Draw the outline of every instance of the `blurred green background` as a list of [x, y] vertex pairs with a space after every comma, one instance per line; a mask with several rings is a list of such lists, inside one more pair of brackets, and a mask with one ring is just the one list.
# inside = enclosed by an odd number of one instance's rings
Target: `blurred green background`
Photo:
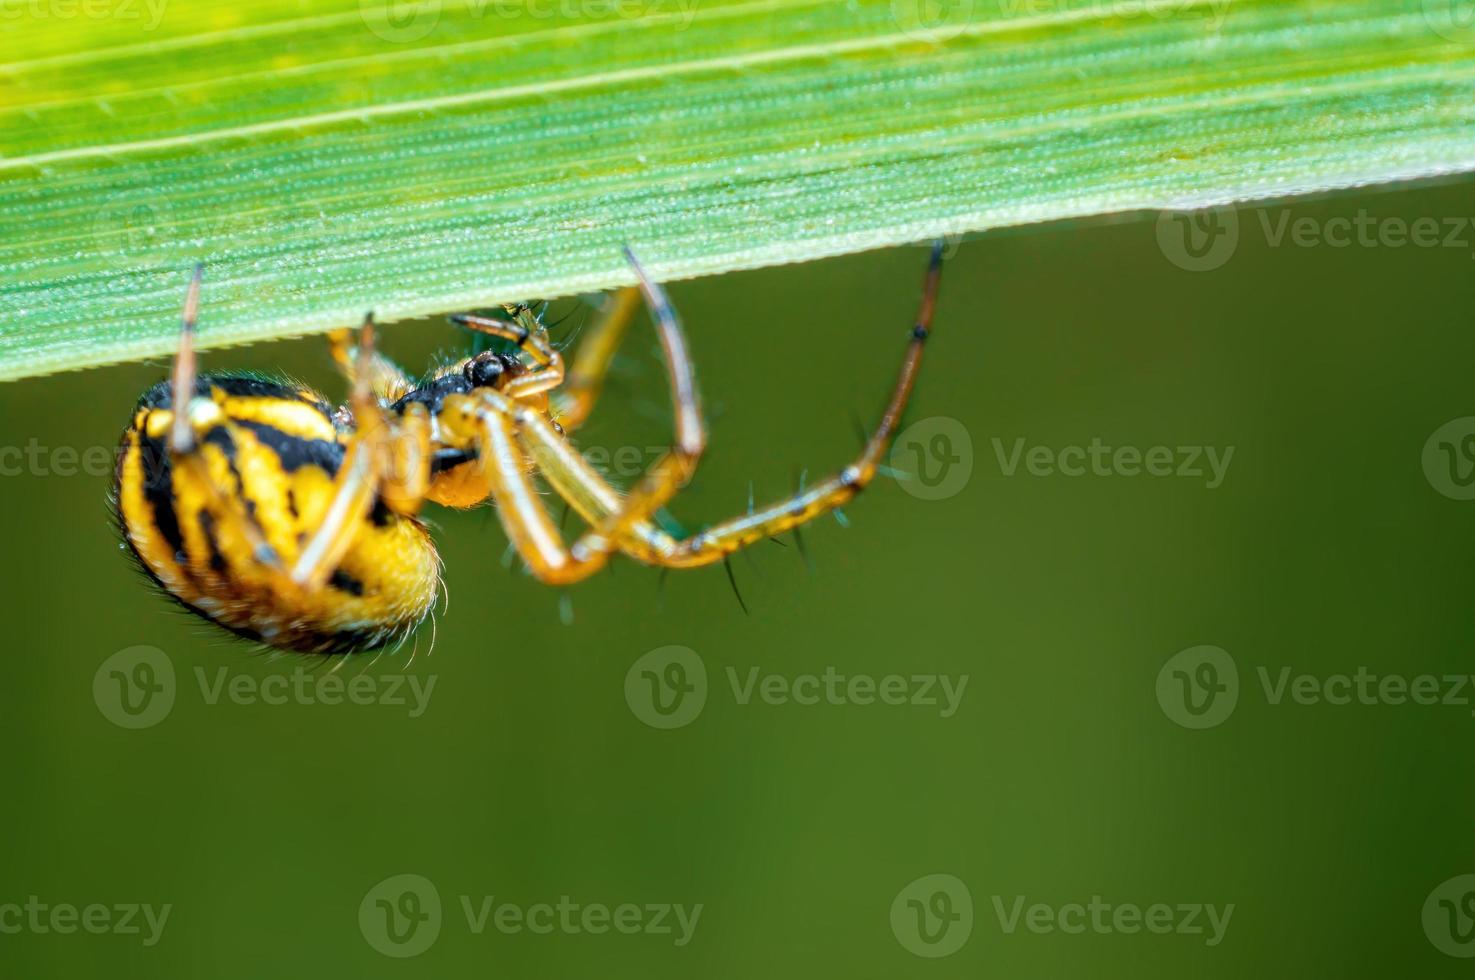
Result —
[[[792, 541], [733, 563], [750, 615], [739, 609], [721, 568], [659, 576], [627, 562], [568, 593], [574, 621], [561, 623], [560, 594], [503, 565], [505, 537], [489, 512], [435, 512], [451, 598], [433, 653], [348, 661], [335, 676], [389, 699], [412, 697], [400, 674], [434, 686], [419, 715], [399, 704], [262, 703], [261, 681], [301, 676], [311, 693], [330, 675], [318, 660], [253, 653], [152, 596], [120, 552], [105, 512], [106, 477], [67, 473], [70, 448], [112, 447], [136, 397], [167, 365], [133, 365], [0, 386], [0, 446], [34, 452], [0, 455], [8, 666], [0, 694], [0, 735], [9, 749], [0, 804], [0, 927], [21, 922], [4, 904], [172, 906], [161, 936], [0, 931], [0, 975], [22, 977], [474, 976], [1469, 976], [1470, 962], [1437, 949], [1441, 905], [1426, 928], [1422, 909], [1440, 883], [1475, 870], [1472, 681], [1457, 705], [1276, 703], [1259, 676], [1472, 674], [1474, 506], [1438, 468], [1444, 451], [1468, 475], [1470, 420], [1425, 453], [1436, 429], [1475, 413], [1474, 183], [1454, 183], [1244, 210], [1206, 272], [1181, 269], [1176, 222], [1146, 218], [1000, 233], [952, 245], [934, 339], [908, 422], [947, 417], [957, 426], [915, 430], [899, 451], [922, 471], [906, 488], [887, 478], [849, 507], [850, 529], [827, 519], [807, 532], [811, 572]], [[693, 527], [743, 508], [751, 479], [761, 499], [844, 463], [855, 449], [852, 415], [874, 420], [900, 354], [927, 253], [920, 246], [670, 286], [687, 322], [711, 418], [711, 451], [674, 512]], [[927, 705], [742, 703], [728, 677], [760, 675], [967, 676], [955, 714]], [[462, 905], [699, 904], [689, 943], [659, 934], [473, 931]], [[660, 366], [642, 321], [581, 444], [608, 452], [659, 445], [669, 432]], [[1234, 448], [1220, 486], [1205, 476], [1007, 474], [1017, 439], [1057, 454], [1071, 446]], [[1005, 928], [1020, 895], [1025, 906], [1233, 904], [1223, 936]], [[1201, 644], [1223, 648], [1239, 675], [1233, 711], [1201, 731], [1175, 722], [1173, 655]], [[706, 670], [707, 700], [682, 728], [651, 727], [637, 659], [674, 644]], [[286, 370], [339, 394], [321, 337], [206, 354], [205, 365]], [[1362, 212], [1384, 230], [1420, 217], [1463, 223], [1449, 247], [1313, 244]], [[442, 322], [386, 327], [382, 344], [418, 372], [466, 340]], [[415, 959], [397, 958], [386, 911], [414, 911], [395, 876], [415, 874], [422, 914], [438, 895], [438, 932]], [[112, 684], [145, 655], [166, 692], [146, 727], [123, 728]], [[971, 896], [972, 922], [927, 920], [932, 946], [907, 925], [918, 910], [959, 913], [960, 888], [915, 880], [950, 874]], [[1455, 883], [1452, 948], [1474, 954]], [[1309, 228], [1301, 246], [1266, 235], [1285, 218]], [[585, 314], [565, 301], [553, 308], [566, 336]], [[959, 490], [928, 500], [946, 464]], [[211, 698], [222, 678], [245, 694]]]

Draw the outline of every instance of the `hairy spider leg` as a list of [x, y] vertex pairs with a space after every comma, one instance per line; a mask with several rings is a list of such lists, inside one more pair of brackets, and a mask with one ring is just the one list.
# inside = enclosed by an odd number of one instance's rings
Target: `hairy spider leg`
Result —
[[[679, 539], [655, 528], [640, 511], [654, 497], [651, 487], [681, 466], [679, 445], [666, 459], [677, 459], [664, 474], [655, 466], [647, 477], [644, 497], [634, 505], [635, 495], [623, 498], [571, 449], [546, 417], [493, 391], [447, 399], [447, 423], [477, 444], [500, 515], [513, 544], [537, 578], [552, 585], [576, 582], [602, 567], [610, 552], [618, 548], [637, 560], [668, 567], [692, 567], [714, 563], [747, 546], [801, 525], [848, 502], [870, 483], [895, 434], [914, 385], [933, 316], [940, 279], [942, 248], [934, 245], [919, 310], [897, 380], [880, 421], [855, 461], [838, 473], [790, 497]], [[701, 417], [679, 324], [659, 288], [645, 290], [663, 335], [677, 408], [678, 444], [686, 435], [686, 450], [700, 449]], [[530, 455], [554, 489], [595, 526], [566, 548], [525, 464]], [[636, 266], [644, 286], [649, 282]]]
[[517, 321], [512, 323], [470, 314], [461, 314], [450, 317], [451, 322], [485, 334], [513, 341], [534, 363], [534, 369], [509, 380], [501, 389], [508, 397], [527, 398], [545, 393], [561, 385], [565, 374], [562, 356], [553, 347], [545, 329], [526, 308], [519, 308]]
[[346, 445], [343, 461], [335, 477], [333, 498], [321, 523], [301, 550], [291, 572], [293, 583], [308, 589], [317, 589], [326, 583], [352, 545], [360, 523], [373, 507], [387, 467], [389, 428], [372, 387], [374, 372], [364, 367], [374, 363], [374, 334], [372, 314], [367, 314], [360, 330], [356, 358], [341, 363], [351, 382], [350, 407], [354, 420], [353, 433]]
[[[345, 378], [352, 379], [361, 374], [367, 374], [370, 390], [381, 405], [388, 405], [416, 387], [415, 382], [391, 359], [376, 349], [362, 351], [355, 343], [354, 331], [348, 328], [338, 328], [328, 333], [331, 356]], [[372, 319], [372, 314], [367, 314], [366, 320]]]
[[222, 492], [208, 462], [202, 454], [195, 430], [196, 417], [206, 428], [215, 421], [205, 414], [215, 407], [207, 400], [202, 400], [198, 412], [194, 393], [197, 370], [197, 358], [194, 346], [204, 265], [196, 265], [189, 284], [181, 318], [180, 336], [172, 373], [171, 419], [167, 442], [171, 468], [188, 474], [188, 481], [202, 493], [205, 507], [220, 520], [229, 524], [248, 544], [254, 557], [268, 572], [269, 577], [279, 588], [285, 584], [285, 573], [279, 557], [255, 522], [231, 499]]
[[[382, 409], [415, 388], [415, 383], [393, 360], [381, 353], [373, 343], [373, 333], [369, 334], [370, 348], [366, 351], [361, 344], [355, 345], [352, 330], [341, 328], [329, 333], [330, 348], [333, 359], [353, 390], [359, 377], [366, 373], [369, 387], [379, 407], [378, 415], [391, 429], [384, 459], [379, 462], [385, 473], [378, 491], [386, 506], [403, 515], [417, 514], [428, 494], [433, 450], [433, 424], [427, 407], [422, 403], [411, 403], [395, 418], [388, 418]], [[371, 313], [366, 316], [365, 324], [373, 322]]]
[[624, 287], [608, 297], [598, 319], [578, 344], [564, 384], [554, 396], [557, 421], [565, 431], [575, 431], [588, 420], [601, 393], [614, 355], [640, 306], [641, 294], [638, 286]]

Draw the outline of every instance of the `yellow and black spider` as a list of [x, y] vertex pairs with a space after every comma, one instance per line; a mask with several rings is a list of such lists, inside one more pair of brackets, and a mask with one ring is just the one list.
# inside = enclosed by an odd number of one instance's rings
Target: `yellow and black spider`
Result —
[[[198, 268], [188, 290], [173, 376], [143, 394], [124, 437], [113, 491], [117, 517], [127, 543], [147, 573], [185, 607], [236, 634], [280, 648], [328, 654], [379, 647], [409, 635], [434, 607], [440, 586], [438, 553], [418, 511], [425, 500], [463, 509], [491, 499], [514, 547], [535, 577], [549, 584], [573, 584], [601, 568], [615, 551], [652, 566], [691, 567], [721, 561], [733, 552], [842, 506], [870, 482], [883, 459], [911, 393], [930, 326], [940, 274], [941, 250], [934, 248], [904, 361], [881, 421], [853, 464], [792, 496], [680, 539], [662, 530], [652, 518], [691, 477], [706, 442], [700, 402], [682, 328], [669, 300], [629, 254], [663, 348], [675, 416], [675, 443], [628, 493], [611, 486], [567, 440], [591, 412], [615, 348], [640, 301], [635, 287], [620, 291], [567, 370], [541, 322], [528, 307], [509, 307], [510, 321], [461, 314], [452, 321], [516, 344], [519, 354], [483, 353], [445, 366], [418, 387], [374, 348], [371, 316], [355, 339], [345, 329], [330, 334], [333, 356], [351, 383], [350, 402], [336, 410], [310, 388], [251, 376], [196, 374], [193, 342], [201, 279]], [[538, 491], [539, 477], [589, 525], [571, 545], [565, 544]]]

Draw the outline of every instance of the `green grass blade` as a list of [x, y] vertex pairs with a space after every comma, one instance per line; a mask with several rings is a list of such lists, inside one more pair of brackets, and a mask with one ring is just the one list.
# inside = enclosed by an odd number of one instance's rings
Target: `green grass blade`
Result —
[[804, 259], [1007, 225], [1124, 210], [1276, 196], [1475, 169], [1475, 23], [1464, 0], [838, 0], [427, 0], [416, 5], [369, 0], [194, 0], [15, 0], [0, 11], [0, 379], [167, 353], [189, 267], [207, 263], [201, 345], [236, 343], [355, 324], [370, 307], [385, 321], [629, 282], [618, 247], [628, 241], [663, 280]]

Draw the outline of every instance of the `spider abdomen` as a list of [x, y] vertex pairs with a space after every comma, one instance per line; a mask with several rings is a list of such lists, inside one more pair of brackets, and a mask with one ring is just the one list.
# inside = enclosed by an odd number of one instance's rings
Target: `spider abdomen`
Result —
[[[200, 455], [196, 468], [173, 466], [167, 446], [174, 413], [167, 383], [145, 393], [125, 434], [113, 491], [117, 514], [126, 542], [148, 574], [185, 607], [242, 636], [280, 647], [325, 654], [379, 646], [409, 634], [437, 601], [439, 561], [434, 545], [422, 523], [379, 504], [358, 523], [349, 546], [323, 588], [293, 588], [284, 575], [329, 511], [345, 448], [326, 404], [313, 391], [293, 384], [208, 374], [197, 379], [189, 415]], [[263, 562], [258, 546], [264, 541], [278, 560], [275, 566]]]

